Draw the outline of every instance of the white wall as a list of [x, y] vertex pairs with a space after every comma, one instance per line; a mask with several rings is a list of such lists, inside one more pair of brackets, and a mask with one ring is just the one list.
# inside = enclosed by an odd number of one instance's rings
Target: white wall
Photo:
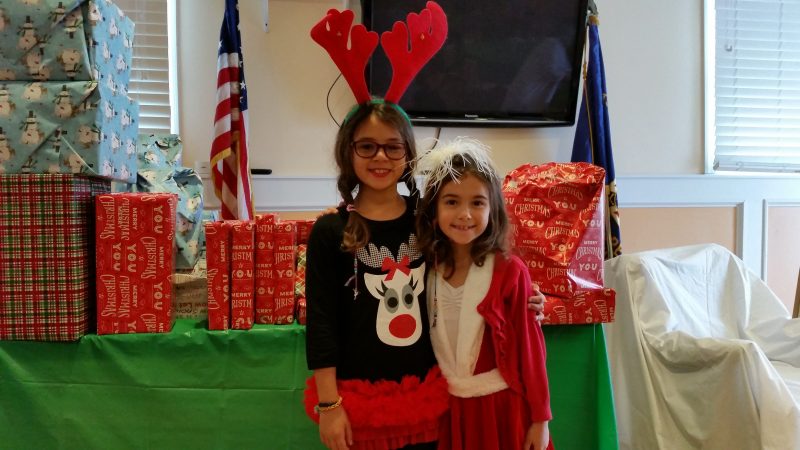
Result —
[[[672, 2], [654, 1], [598, 0], [601, 39], [605, 61], [613, 147], [618, 175], [662, 174], [697, 174], [703, 172], [702, 125], [702, 2], [682, 0]], [[325, 109], [325, 94], [338, 73], [326, 53], [308, 37], [308, 30], [331, 8], [341, 8], [342, 0], [269, 0], [270, 31], [266, 33], [261, 28], [261, 0], [240, 0], [241, 30], [250, 105], [251, 168], [272, 168], [274, 176], [333, 176], [331, 151], [336, 128]], [[224, 4], [222, 0], [177, 0], [180, 110], [180, 128], [185, 147], [184, 160], [190, 168], [196, 160], [207, 160], [212, 138], [215, 103], [216, 51]], [[573, 127], [531, 129], [442, 129], [442, 139], [467, 134], [477, 137], [492, 146], [499, 170], [506, 172], [525, 162], [569, 161], [574, 133]], [[339, 80], [331, 96], [335, 115], [340, 121], [353, 101], [345, 82]], [[417, 138], [433, 136], [433, 128], [417, 128]]]
[[[612, 138], [620, 205], [622, 209], [623, 252], [626, 233], [638, 231], [625, 228], [625, 207], [734, 207], [736, 211], [736, 252], [751, 269], [767, 280], [768, 206], [797, 206], [800, 202], [800, 184], [797, 176], [748, 176], [704, 175], [703, 128], [703, 2], [691, 0], [661, 1], [596, 0], [600, 13], [600, 31], [605, 63]], [[338, 73], [325, 51], [312, 42], [307, 33], [329, 8], [341, 8], [344, 0], [269, 0], [271, 30], [266, 34], [260, 25], [262, 0], [239, 0], [246, 73], [250, 94], [252, 167], [273, 168], [273, 175], [252, 177], [257, 211], [314, 211], [338, 203], [331, 152], [336, 128], [325, 108], [325, 94]], [[224, 2], [220, 0], [177, 0], [181, 136], [185, 143], [184, 159], [187, 165], [209, 158], [215, 104], [216, 50]], [[492, 146], [499, 170], [506, 172], [526, 162], [569, 161], [574, 128], [508, 129], [443, 129], [442, 138], [471, 134]], [[345, 83], [340, 80], [331, 94], [335, 117], [341, 119], [354, 101]], [[417, 128], [417, 138], [433, 136], [432, 128]], [[218, 204], [213, 194], [206, 196], [207, 208]], [[791, 246], [783, 248], [790, 253], [800, 252]]]

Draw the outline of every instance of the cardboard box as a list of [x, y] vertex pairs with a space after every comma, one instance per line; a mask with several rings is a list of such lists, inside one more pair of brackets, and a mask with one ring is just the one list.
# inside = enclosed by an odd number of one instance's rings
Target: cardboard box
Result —
[[203, 320], [208, 317], [208, 301], [207, 278], [205, 277], [176, 273], [172, 277], [173, 293], [173, 307], [176, 319], [186, 319]]

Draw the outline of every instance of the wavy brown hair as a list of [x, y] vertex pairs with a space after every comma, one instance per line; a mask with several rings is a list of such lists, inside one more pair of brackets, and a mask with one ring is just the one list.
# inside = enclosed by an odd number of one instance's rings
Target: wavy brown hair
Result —
[[455, 174], [446, 176], [437, 187], [429, 180], [425, 186], [425, 194], [420, 201], [417, 213], [416, 228], [419, 248], [425, 256], [429, 266], [444, 263], [447, 269], [443, 278], [448, 279], [454, 274], [454, 253], [450, 242], [437, 223], [437, 206], [442, 189], [447, 183], [462, 179], [465, 175], [470, 174], [482, 181], [486, 185], [489, 195], [490, 211], [487, 229], [471, 243], [471, 255], [473, 262], [480, 267], [484, 264], [486, 256], [495, 252], [500, 252], [507, 257], [509, 250], [508, 235], [509, 223], [499, 178], [495, 173], [493, 179], [477, 169], [473, 160], [465, 155], [457, 155], [453, 157], [452, 163]]
[[[354, 200], [354, 192], [360, 183], [353, 166], [354, 152], [351, 145], [357, 128], [366, 120], [373, 115], [382, 122], [396, 129], [407, 145], [406, 166], [400, 179], [405, 184], [412, 195], [418, 195], [415, 180], [413, 176], [416, 157], [416, 149], [412, 127], [405, 114], [397, 105], [380, 101], [374, 101], [369, 103], [358, 105], [355, 110], [348, 115], [337, 134], [335, 146], [335, 160], [338, 168], [337, 189], [345, 204], [352, 204]], [[362, 247], [366, 246], [370, 238], [369, 231], [365, 220], [357, 211], [351, 211], [345, 227], [343, 241], [341, 246], [344, 251], [353, 252]]]

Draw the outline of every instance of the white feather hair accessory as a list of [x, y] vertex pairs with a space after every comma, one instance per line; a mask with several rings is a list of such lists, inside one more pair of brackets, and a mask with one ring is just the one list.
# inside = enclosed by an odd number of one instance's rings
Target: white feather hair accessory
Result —
[[440, 145], [417, 158], [417, 172], [425, 177], [424, 187], [432, 193], [437, 192], [445, 178], [450, 178], [458, 183], [462, 172], [461, 167], [453, 167], [454, 158], [459, 156], [478, 171], [494, 182], [499, 180], [496, 169], [491, 159], [489, 147], [476, 139], [465, 137], [458, 137], [453, 140]]

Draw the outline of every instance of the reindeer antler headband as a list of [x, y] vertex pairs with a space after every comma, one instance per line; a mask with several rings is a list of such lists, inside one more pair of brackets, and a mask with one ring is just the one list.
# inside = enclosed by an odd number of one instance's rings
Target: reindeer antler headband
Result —
[[[393, 74], [390, 86], [384, 97], [385, 101], [396, 105], [415, 76], [438, 51], [446, 39], [448, 28], [446, 15], [440, 6], [432, 1], [428, 1], [425, 7], [419, 14], [413, 13], [408, 14], [407, 23], [396, 21], [391, 31], [383, 32], [380, 38], [381, 44], [392, 66]], [[374, 31], [367, 31], [363, 24], [352, 26], [355, 14], [350, 10], [339, 11], [332, 8], [310, 31], [312, 39], [325, 49], [339, 69], [350, 87], [359, 105], [374, 101], [368, 90], [364, 74], [367, 63], [378, 44], [378, 34]], [[351, 42], [348, 49], [348, 37]]]

